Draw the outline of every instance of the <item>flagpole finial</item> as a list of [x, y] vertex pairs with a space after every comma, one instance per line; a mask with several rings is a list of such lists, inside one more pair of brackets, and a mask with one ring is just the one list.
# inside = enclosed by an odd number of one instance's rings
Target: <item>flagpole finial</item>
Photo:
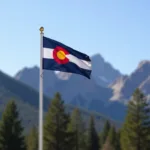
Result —
[[42, 34], [44, 30], [44, 27], [40, 27], [40, 29], [39, 29]]

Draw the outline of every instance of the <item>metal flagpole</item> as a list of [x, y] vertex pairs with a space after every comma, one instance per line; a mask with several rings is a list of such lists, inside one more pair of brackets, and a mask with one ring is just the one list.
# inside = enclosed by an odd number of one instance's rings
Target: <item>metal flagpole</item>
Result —
[[43, 36], [44, 32], [43, 34], [44, 29], [42, 26], [40, 29], [40, 70], [39, 79], [40, 77], [39, 82], [39, 150], [43, 150], [43, 68], [42, 70], [43, 63], [42, 58], [43, 60]]

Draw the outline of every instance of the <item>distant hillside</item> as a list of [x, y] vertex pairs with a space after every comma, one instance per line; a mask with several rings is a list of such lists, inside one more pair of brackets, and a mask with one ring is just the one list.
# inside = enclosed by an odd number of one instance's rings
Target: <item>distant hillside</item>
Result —
[[[15, 100], [19, 108], [20, 114], [21, 112], [21, 117], [23, 120], [24, 125], [28, 128], [27, 129], [31, 127], [33, 124], [37, 124], [38, 116], [38, 109], [39, 103], [38, 98], [39, 100], [39, 95], [37, 91], [36, 91], [32, 88], [12, 78], [0, 71], [0, 116], [2, 112], [3, 112], [6, 105], [9, 100]], [[48, 108], [49, 102], [49, 98], [48, 100], [45, 96], [44, 98], [44, 108], [45, 110]]]
[[[14, 99], [16, 102], [18, 106], [18, 108], [20, 112], [23, 123], [27, 130], [32, 126], [35, 124], [36, 125], [37, 125], [38, 119], [38, 115], [39, 95], [37, 91], [36, 91], [32, 88], [24, 84], [17, 80], [10, 77], [2, 72], [0, 72], [0, 114], [2, 113], [7, 103], [10, 99]], [[99, 131], [107, 118], [106, 116], [101, 115], [97, 113], [97, 114], [95, 113], [96, 120], [96, 124]], [[46, 112], [48, 107], [50, 103], [50, 100], [46, 97], [44, 97], [44, 111]], [[81, 109], [82, 115], [83, 113], [84, 118], [88, 118], [89, 117], [91, 113], [85, 110]], [[66, 105], [68, 111], [72, 111], [73, 108], [74, 110], [74, 106], [68, 105]], [[116, 124], [117, 126], [121, 124], [117, 122], [112, 120], [111, 119], [111, 123]]]

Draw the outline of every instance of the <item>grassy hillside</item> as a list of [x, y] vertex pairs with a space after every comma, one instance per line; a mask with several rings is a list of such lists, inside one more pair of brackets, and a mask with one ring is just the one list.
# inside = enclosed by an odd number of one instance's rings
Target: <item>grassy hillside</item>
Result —
[[[37, 125], [38, 121], [38, 115], [39, 97], [39, 93], [32, 88], [14, 79], [0, 71], [0, 116], [2, 113], [6, 105], [9, 100], [15, 100], [16, 104], [17, 103], [20, 114], [20, 116], [23, 121], [23, 122], [24, 127], [25, 125], [26, 131], [34, 125]], [[100, 130], [103, 126], [104, 123], [107, 118], [106, 117], [102, 115], [97, 113], [93, 113], [96, 119], [96, 125], [98, 130]], [[81, 109], [81, 111], [86, 122], [87, 122], [91, 112]], [[46, 112], [48, 107], [50, 103], [50, 99], [44, 96], [44, 111]], [[74, 106], [68, 105], [66, 105], [67, 109], [67, 111], [71, 112], [74, 108]], [[112, 123], [117, 125], [117, 127], [121, 123], [111, 120]]]

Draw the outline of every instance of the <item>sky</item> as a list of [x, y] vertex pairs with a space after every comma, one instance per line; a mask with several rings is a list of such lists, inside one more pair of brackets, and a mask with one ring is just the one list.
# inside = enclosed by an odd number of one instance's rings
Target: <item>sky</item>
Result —
[[32, 67], [40, 64], [40, 34], [39, 29], [42, 25], [44, 28], [44, 36], [57, 40], [75, 49], [91, 56], [98, 53], [102, 55], [106, 61], [110, 62], [115, 68], [120, 70], [124, 74], [130, 74], [137, 66], [141, 60], [150, 60], [150, 8], [149, 10], [150, 0], [1, 0], [0, 3], [0, 45], [0, 70], [12, 76], [17, 72], [24, 67]]

